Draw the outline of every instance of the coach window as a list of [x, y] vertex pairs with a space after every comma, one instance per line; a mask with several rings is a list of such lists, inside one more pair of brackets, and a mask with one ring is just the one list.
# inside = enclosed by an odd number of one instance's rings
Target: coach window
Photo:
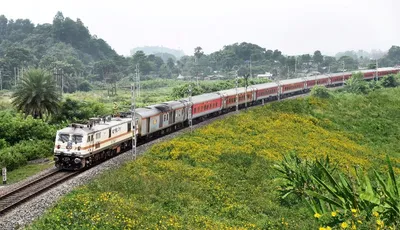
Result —
[[96, 139], [100, 139], [101, 137], [101, 133], [96, 133]]

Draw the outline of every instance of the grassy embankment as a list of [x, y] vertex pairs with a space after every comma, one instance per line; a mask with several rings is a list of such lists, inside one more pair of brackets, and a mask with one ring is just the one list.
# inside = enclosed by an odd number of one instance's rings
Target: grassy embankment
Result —
[[400, 116], [398, 112], [400, 101], [400, 88], [378, 90], [366, 96], [346, 94], [339, 94], [331, 99], [322, 100], [311, 97], [274, 103], [233, 116], [167, 142], [155, 145], [142, 157], [135, 162], [130, 162], [118, 170], [106, 173], [98, 179], [66, 196], [44, 216], [32, 225], [31, 229], [121, 229], [126, 228], [147, 229], [171, 229], [175, 228], [196, 229], [252, 228], [277, 229], [315, 229], [319, 227], [316, 219], [304, 203], [298, 200], [279, 201], [276, 180], [277, 173], [272, 169], [272, 165], [281, 159], [282, 155], [295, 150], [300, 156], [311, 158], [328, 155], [344, 169], [348, 166], [357, 165], [382, 169], [385, 155], [389, 153], [398, 172], [400, 143], [398, 132], [400, 128]]

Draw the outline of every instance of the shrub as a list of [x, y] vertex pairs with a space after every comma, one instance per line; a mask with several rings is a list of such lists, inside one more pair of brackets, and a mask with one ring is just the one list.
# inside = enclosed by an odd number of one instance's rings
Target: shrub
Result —
[[53, 141], [47, 140], [23, 140], [13, 146], [1, 149], [0, 152], [0, 166], [5, 167], [9, 170], [12, 170], [24, 165], [28, 162], [27, 161], [33, 160], [46, 157], [52, 155], [52, 152], [54, 144]]
[[61, 104], [59, 113], [53, 117], [52, 121], [57, 123], [65, 121], [83, 121], [89, 119], [90, 117], [101, 116], [111, 114], [105, 107], [103, 103], [83, 101], [83, 102], [68, 98]]
[[329, 91], [326, 87], [322, 86], [316, 86], [312, 88], [311, 92], [311, 96], [321, 98], [328, 98], [332, 97], [331, 93]]
[[92, 86], [91, 85], [88, 81], [86, 81], [82, 82], [78, 87], [78, 90], [81, 91], [87, 92], [92, 90]]
[[383, 77], [380, 82], [382, 86], [383, 87], [387, 88], [392, 87], [396, 87], [400, 84], [399, 83], [395, 77], [396, 76], [390, 75]]
[[2, 139], [0, 139], [0, 150], [4, 148], [8, 147], [8, 142], [6, 140]]
[[353, 73], [351, 78], [350, 79], [346, 81], [346, 86], [345, 84], [344, 90], [350, 93], [361, 94], [367, 94], [370, 90], [368, 86], [368, 84], [363, 78], [363, 74], [360, 72], [356, 73]]
[[21, 114], [13, 112], [8, 111], [0, 111], [0, 139], [3, 139], [11, 145], [12, 145], [22, 140], [28, 140], [32, 139], [39, 140], [54, 140], [57, 128], [56, 126], [50, 125], [42, 120], [38, 119], [33, 119], [30, 115], [26, 118]]

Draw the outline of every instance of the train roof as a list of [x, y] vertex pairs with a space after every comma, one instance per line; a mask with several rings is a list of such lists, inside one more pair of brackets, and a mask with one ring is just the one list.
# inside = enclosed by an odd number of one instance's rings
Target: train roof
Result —
[[151, 117], [157, 115], [161, 113], [161, 111], [160, 111], [156, 108], [150, 107], [146, 107], [144, 108], [139, 108], [135, 109], [135, 112], [140, 116], [143, 118]]
[[102, 120], [99, 118], [100, 122], [96, 123], [95, 122], [91, 128], [88, 124], [71, 124], [71, 125], [60, 130], [58, 130], [58, 133], [78, 135], [83, 135], [99, 131], [106, 129], [131, 121], [131, 118], [111, 118], [111, 120]]
[[325, 79], [330, 77], [327, 75], [317, 75], [315, 76], [310, 76], [303, 78], [306, 80]]
[[304, 79], [300, 78], [297, 78], [293, 79], [288, 79], [279, 81], [279, 83], [283, 85], [290, 84], [299, 83], [304, 82]]
[[256, 89], [260, 89], [271, 88], [276, 87], [279, 85], [275, 82], [271, 82], [267, 83], [259, 84], [255, 85], [251, 85]]
[[208, 94], [204, 94], [195, 96], [192, 97], [192, 103], [196, 104], [197, 103], [201, 103], [201, 102], [213, 100], [221, 98], [219, 94], [215, 93], [206, 93]]
[[184, 103], [180, 101], [170, 101], [162, 103], [163, 104], [164, 104], [169, 107], [173, 110], [182, 108], [184, 107]]
[[[217, 92], [221, 95], [225, 95], [227, 96], [236, 95], [236, 88], [233, 89], [223, 90]], [[239, 87], [237, 90], [238, 94], [241, 94], [246, 92], [246, 88], [244, 87]], [[247, 92], [252, 92], [254, 88], [254, 86], [248, 86], [247, 88]]]

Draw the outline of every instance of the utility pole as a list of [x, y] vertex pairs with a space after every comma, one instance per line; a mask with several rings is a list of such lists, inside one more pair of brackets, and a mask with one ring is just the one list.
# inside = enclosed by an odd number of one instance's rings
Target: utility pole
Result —
[[136, 160], [137, 156], [137, 150], [136, 148], [137, 144], [136, 131], [137, 127], [136, 122], [136, 110], [135, 112], [136, 106], [135, 87], [135, 77], [131, 86], [131, 122], [133, 134], [132, 135], [132, 147], [131, 152], [133, 156], [134, 160]]
[[137, 97], [140, 97], [140, 75], [139, 68], [139, 64], [136, 64], [136, 76], [135, 81]]
[[295, 68], [294, 73], [296, 79], [297, 67], [297, 56], [295, 56]]
[[252, 79], [252, 69], [251, 58], [251, 54], [250, 56], [250, 76]]
[[61, 95], [63, 95], [64, 87], [64, 76], [63, 69], [61, 69]]
[[378, 72], [378, 59], [376, 59], [376, 81], [380, 80], [379, 79]]
[[342, 75], [342, 79], [343, 77], [342, 81], [343, 81], [342, 85], [344, 85], [345, 82], [344, 77], [345, 63], [343, 60], [343, 64]]
[[249, 74], [245, 74], [244, 78], [245, 80], [245, 108], [247, 111], [247, 92], [248, 78], [250, 75]]
[[18, 68], [14, 67], [14, 75], [15, 87], [17, 84], [17, 69]]
[[236, 76], [236, 112], [238, 112], [238, 76]]
[[192, 131], [192, 90], [191, 81], [189, 84], [189, 90], [188, 88], [189, 96], [189, 103], [188, 118], [190, 130], [191, 133]]
[[276, 82], [278, 86], [277, 98], [278, 102], [281, 98], [281, 87], [279, 79], [276, 79]]

